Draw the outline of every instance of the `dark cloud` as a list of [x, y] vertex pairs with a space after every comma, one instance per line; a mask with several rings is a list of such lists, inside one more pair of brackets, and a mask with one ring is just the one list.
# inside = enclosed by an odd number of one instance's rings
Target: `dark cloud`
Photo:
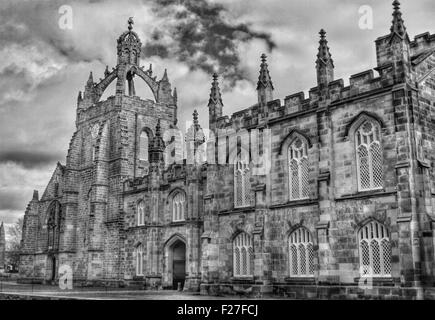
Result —
[[156, 15], [163, 18], [166, 22], [163, 29], [159, 26], [153, 31], [152, 35], [145, 43], [143, 53], [144, 57], [155, 55], [165, 58], [175, 59], [187, 64], [192, 70], [200, 69], [210, 74], [217, 71], [224, 76], [230, 84], [242, 79], [247, 79], [247, 73], [240, 65], [240, 57], [238, 51], [238, 43], [256, 40], [262, 40], [270, 51], [277, 47], [270, 34], [254, 31], [252, 26], [234, 21], [226, 16], [227, 10], [223, 5], [210, 3], [205, 0], [163, 0], [165, 1], [154, 1], [153, 10]]
[[25, 169], [39, 168], [55, 162], [63, 158], [63, 155], [50, 152], [46, 152], [30, 151], [20, 150], [22, 151], [16, 151], [0, 152], [0, 163], [5, 162], [13, 162], [23, 166]]

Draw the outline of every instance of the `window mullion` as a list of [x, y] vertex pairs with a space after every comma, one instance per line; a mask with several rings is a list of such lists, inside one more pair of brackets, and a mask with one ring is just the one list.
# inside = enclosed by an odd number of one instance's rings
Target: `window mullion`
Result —
[[381, 275], [385, 275], [384, 260], [383, 249], [382, 244], [382, 240], [381, 238], [378, 242], [379, 246], [379, 250], [380, 258], [379, 256], [380, 262], [380, 271]]
[[370, 189], [374, 189], [375, 184], [374, 183], [374, 178], [373, 165], [373, 161], [371, 149], [371, 144], [369, 145], [367, 145], [368, 159], [369, 176], [370, 178]]

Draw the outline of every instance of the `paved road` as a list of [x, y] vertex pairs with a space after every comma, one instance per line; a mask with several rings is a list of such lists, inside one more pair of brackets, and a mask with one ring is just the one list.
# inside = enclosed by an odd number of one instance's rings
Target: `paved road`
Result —
[[211, 296], [202, 296], [197, 293], [180, 292], [171, 290], [161, 290], [157, 291], [145, 290], [127, 290], [124, 288], [76, 288], [72, 290], [62, 290], [56, 286], [41, 285], [19, 284], [12, 282], [0, 282], [0, 301], [2, 298], [2, 294], [29, 296], [37, 298], [79, 299], [84, 300], [171, 300], [207, 300], [232, 299], [237, 300], [241, 299], [246, 300], [246, 297], [232, 296], [221, 297]]

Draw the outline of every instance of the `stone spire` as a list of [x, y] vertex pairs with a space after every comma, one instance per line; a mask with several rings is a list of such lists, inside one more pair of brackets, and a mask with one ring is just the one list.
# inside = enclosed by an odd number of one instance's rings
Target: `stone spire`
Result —
[[90, 73], [87, 81], [85, 87], [83, 98], [88, 100], [88, 101], [92, 103], [94, 98], [94, 83], [92, 70]]
[[213, 75], [213, 79], [210, 94], [208, 105], [209, 111], [209, 129], [213, 131], [216, 127], [216, 122], [218, 118], [222, 117], [223, 113], [223, 105], [222, 98], [219, 86], [218, 78], [218, 74], [214, 73]]
[[260, 73], [257, 85], [258, 101], [259, 105], [265, 105], [268, 101], [272, 101], [273, 99], [273, 92], [274, 88], [273, 85], [268, 68], [268, 65], [266, 61], [267, 57], [264, 53], [261, 56], [261, 60], [262, 62], [260, 66]]
[[93, 79], [93, 75], [92, 70], [89, 75], [89, 77], [87, 81], [87, 86], [92, 87], [94, 83]]
[[167, 73], [167, 69], [165, 69], [164, 74], [161, 80], [161, 81], [168, 82], [169, 82], [169, 79]]
[[189, 164], [197, 164], [202, 162], [202, 155], [199, 148], [205, 141], [205, 136], [203, 131], [199, 123], [197, 110], [195, 109], [193, 113], [193, 122], [186, 134], [186, 140], [187, 162]]
[[164, 161], [163, 156], [164, 151], [165, 147], [165, 144], [162, 138], [161, 131], [160, 119], [159, 119], [156, 126], [155, 133], [155, 134], [151, 142], [149, 150], [149, 159], [150, 163], [159, 163]]
[[328, 46], [328, 42], [326, 38], [326, 31], [322, 28], [319, 33], [320, 37], [318, 53], [316, 62], [317, 78], [318, 86], [323, 87], [327, 86], [330, 82], [334, 80], [334, 65], [332, 57]]
[[394, 7], [393, 15], [393, 19], [391, 29], [390, 29], [392, 34], [395, 34], [394, 33], [398, 35], [402, 38], [407, 34], [405, 24], [404, 26], [404, 21], [402, 18], [402, 14], [400, 10], [400, 3], [398, 0], [394, 0], [393, 3], [393, 9]]
[[218, 74], [216, 73], [213, 74], [213, 80], [210, 95], [209, 102], [209, 106], [219, 104], [223, 106], [222, 97], [220, 91], [218, 79]]

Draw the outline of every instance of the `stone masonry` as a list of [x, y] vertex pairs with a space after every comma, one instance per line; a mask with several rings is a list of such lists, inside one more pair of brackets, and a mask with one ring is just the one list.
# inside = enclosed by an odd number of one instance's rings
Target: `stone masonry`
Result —
[[[117, 41], [118, 65], [111, 70], [107, 67], [103, 79], [95, 83], [91, 72], [83, 93], [78, 95], [76, 129], [71, 140], [65, 165], [58, 164], [41, 199], [36, 191], [25, 212], [20, 268], [22, 281], [59, 281], [59, 266], [68, 265], [73, 269], [74, 283], [172, 288], [177, 286], [176, 279], [181, 279], [186, 290], [201, 290], [202, 294], [240, 293], [273, 294], [309, 298], [359, 298], [363, 293], [371, 297], [414, 298], [428, 297], [426, 288], [434, 285], [435, 213], [435, 36], [425, 33], [410, 40], [403, 21], [399, 1], [395, 0], [390, 33], [376, 40], [377, 65], [375, 69], [352, 75], [348, 87], [342, 79], [334, 79], [334, 64], [325, 31], [321, 30], [316, 66], [317, 86], [309, 90], [308, 97], [302, 92], [287, 96], [282, 102], [273, 98], [273, 85], [265, 54], [261, 58], [257, 104], [229, 116], [223, 114], [223, 101], [216, 73], [213, 78], [208, 108], [210, 137], [206, 138], [195, 113], [193, 122], [182, 142], [177, 125], [177, 92], [172, 90], [166, 70], [160, 81], [139, 64], [141, 43], [130, 22], [128, 29]], [[360, 185], [361, 163], [356, 160], [357, 132], [365, 122], [375, 123], [380, 129], [380, 187], [362, 191]], [[388, 245], [383, 249], [382, 264], [387, 272], [374, 272], [372, 289], [364, 293], [358, 285], [363, 277], [364, 254], [359, 236], [366, 225], [383, 226]], [[288, 151], [296, 140], [307, 141], [304, 198], [293, 200]], [[299, 230], [304, 230], [310, 247], [308, 268], [296, 276], [290, 269], [296, 258], [289, 250], [289, 240]], [[247, 160], [250, 174], [245, 182], [243, 205], [239, 207], [235, 172], [239, 165], [238, 156]], [[154, 95], [154, 101], [141, 99], [135, 95], [134, 80], [137, 76], [149, 86]], [[243, 234], [249, 255], [241, 258], [235, 253], [238, 236]], [[116, 94], [100, 102], [103, 92], [115, 80]], [[377, 270], [376, 252], [370, 251], [370, 266]], [[178, 209], [183, 213], [183, 219], [173, 219]], [[180, 267], [177, 261], [182, 261], [182, 279], [177, 273]], [[184, 200], [180, 209], [177, 200], [180, 194]]]

